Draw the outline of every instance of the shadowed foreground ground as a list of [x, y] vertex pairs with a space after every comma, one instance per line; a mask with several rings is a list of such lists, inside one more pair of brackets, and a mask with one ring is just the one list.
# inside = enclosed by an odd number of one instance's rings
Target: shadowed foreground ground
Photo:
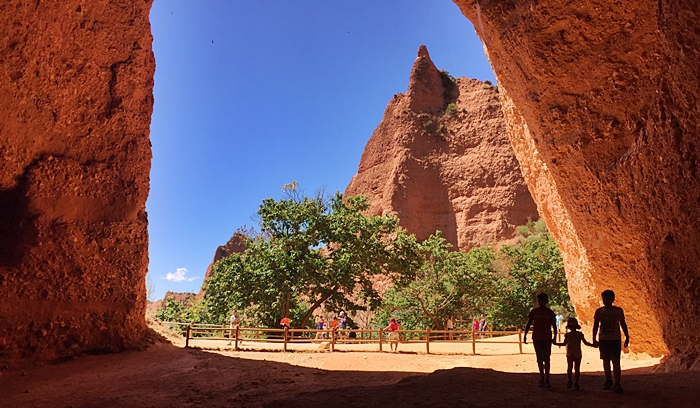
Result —
[[[494, 356], [399, 354], [370, 352], [334, 353], [303, 352], [291, 353], [208, 351], [188, 349], [168, 343], [158, 343], [144, 351], [100, 356], [88, 356], [57, 364], [4, 371], [0, 379], [0, 407], [238, 407], [319, 407], [323, 406], [366, 407], [480, 406], [525, 407], [555, 406], [560, 407], [693, 407], [700, 401], [700, 373], [694, 372], [667, 374], [653, 373], [650, 367], [627, 370], [623, 373], [624, 396], [601, 391], [602, 373], [586, 372], [581, 381], [583, 390], [578, 392], [566, 390], [564, 374], [554, 374], [552, 390], [537, 388], [538, 375], [530, 372], [504, 372], [483, 368], [490, 364], [531, 371], [536, 368], [532, 354], [509, 354]], [[563, 350], [554, 349], [558, 372], [562, 371]], [[438, 368], [456, 366], [466, 366], [432, 372]]]

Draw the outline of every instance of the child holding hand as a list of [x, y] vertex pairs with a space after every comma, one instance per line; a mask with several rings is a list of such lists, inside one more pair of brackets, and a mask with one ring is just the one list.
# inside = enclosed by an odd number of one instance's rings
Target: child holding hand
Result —
[[[567, 364], [568, 362], [567, 373], [568, 379], [567, 388], [572, 389], [572, 384], [575, 390], [579, 390], [580, 366], [582, 358], [582, 350], [581, 345], [582, 341], [587, 346], [595, 347], [594, 345], [586, 340], [583, 333], [577, 330], [581, 328], [576, 318], [570, 317], [567, 322], [566, 328], [570, 331], [565, 334], [563, 343], [553, 343], [559, 346], [566, 346], [567, 350]], [[575, 372], [572, 382], [572, 371]]]

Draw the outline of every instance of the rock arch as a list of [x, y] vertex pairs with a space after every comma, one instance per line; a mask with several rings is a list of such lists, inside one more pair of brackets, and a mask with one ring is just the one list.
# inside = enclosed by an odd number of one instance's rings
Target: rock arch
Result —
[[[700, 4], [691, 0], [650, 0], [563, 2], [551, 0], [455, 0], [481, 37], [500, 83], [512, 140], [528, 185], [565, 254], [572, 295], [580, 316], [589, 322], [600, 290], [613, 287], [629, 316], [635, 350], [672, 355], [687, 368], [699, 357], [700, 299], [700, 193], [697, 146], [700, 141], [698, 102], [700, 39]], [[148, 18], [151, 1], [45, 1], [9, 0], [0, 5], [0, 209], [0, 359], [59, 357], [85, 352], [115, 351], [138, 344], [147, 330], [144, 321], [147, 242], [145, 204], [150, 163], [149, 131], [154, 67]]]
[[617, 292], [619, 302], [627, 311], [634, 349], [655, 354], [671, 354], [687, 368], [699, 358], [700, 298], [700, 179], [698, 175], [698, 145], [700, 138], [698, 99], [700, 71], [700, 4], [691, 0], [562, 2], [550, 0], [471, 1], [455, 0], [482, 40], [503, 92], [511, 138], [525, 177], [543, 217], [548, 222], [564, 253], [572, 298], [582, 319], [590, 322], [601, 291], [610, 287]]

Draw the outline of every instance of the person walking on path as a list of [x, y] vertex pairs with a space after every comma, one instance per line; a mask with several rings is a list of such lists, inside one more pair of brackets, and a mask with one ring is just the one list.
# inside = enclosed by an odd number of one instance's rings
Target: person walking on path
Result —
[[541, 379], [539, 385], [541, 387], [552, 388], [549, 380], [550, 372], [550, 366], [551, 346], [555, 342], [557, 329], [556, 324], [556, 320], [554, 312], [548, 308], [548, 295], [545, 293], [541, 293], [537, 295], [538, 307], [533, 309], [528, 315], [528, 319], [523, 338], [523, 343], [527, 345], [527, 334], [534, 323], [532, 338]]
[[[567, 366], [567, 374], [568, 378], [567, 387], [569, 390], [573, 386], [575, 390], [579, 390], [580, 366], [582, 358], [582, 352], [581, 343], [593, 347], [593, 344], [588, 342], [582, 332], [578, 331], [581, 328], [576, 318], [570, 317], [567, 322], [566, 329], [570, 330], [564, 337], [564, 341], [560, 343], [555, 343], [555, 345], [562, 346], [566, 346]], [[575, 373], [572, 379], [572, 369]]]
[[228, 344], [228, 345], [232, 345], [232, 340], [235, 334], [236, 329], [240, 326], [241, 320], [236, 310], [233, 310], [230, 319], [230, 331], [229, 336], [230, 340]]
[[450, 315], [447, 320], [446, 323], [446, 329], [448, 332], [448, 338], [449, 340], [453, 340], [453, 336], [454, 326], [453, 317], [454, 316]]
[[339, 329], [338, 334], [341, 339], [345, 339], [346, 337], [345, 331], [347, 330], [347, 325], [348, 327], [347, 320], [347, 314], [343, 311], [342, 310], [339, 314]]
[[[621, 368], [620, 364], [621, 350], [621, 340], [620, 327], [625, 335], [624, 348], [628, 347], [630, 338], [623, 310], [619, 307], [613, 305], [615, 298], [615, 293], [611, 290], [604, 290], [601, 295], [604, 306], [597, 309], [594, 315], [593, 336], [593, 342], [594, 346], [598, 346], [600, 351], [600, 357], [603, 361], [603, 366], [606, 378], [603, 388], [605, 390], [612, 389], [616, 393], [622, 393], [623, 389], [621, 385]], [[611, 362], [615, 381], [613, 384], [611, 373]]]
[[482, 314], [480, 315], [479, 326], [479, 330], [481, 333], [480, 338], [484, 338], [485, 336], [484, 332], [485, 332], [487, 328], [488, 322], [484, 314]]
[[319, 339], [325, 338], [325, 333], [321, 330], [324, 330], [325, 326], [325, 323], [323, 317], [321, 316], [317, 322], [317, 330], [316, 337], [317, 341]]
[[558, 312], [556, 314], [556, 322], [557, 330], [561, 331], [561, 328], [565, 317]]
[[395, 318], [391, 318], [388, 326], [383, 330], [388, 330], [389, 334], [388, 338], [390, 346], [390, 350], [398, 352], [399, 334], [400, 326], [397, 322]]

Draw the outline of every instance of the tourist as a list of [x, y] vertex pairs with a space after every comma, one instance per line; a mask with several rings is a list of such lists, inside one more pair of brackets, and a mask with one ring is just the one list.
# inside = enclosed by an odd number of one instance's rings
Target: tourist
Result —
[[323, 331], [325, 327], [325, 323], [323, 318], [324, 317], [320, 316], [317, 322], [317, 330], [319, 330], [316, 334], [316, 339], [320, 339], [325, 338], [325, 334]]
[[335, 317], [330, 321], [329, 325], [331, 332], [331, 339], [337, 339], [338, 337], [338, 329], [340, 325], [338, 318], [339, 317]]
[[286, 329], [290, 328], [290, 319], [286, 316], [281, 319], [280, 324], [281, 328], [283, 329], [288, 328]]
[[450, 315], [447, 320], [446, 325], [446, 329], [448, 332], [448, 338], [449, 340], [453, 340], [453, 332], [454, 328], [453, 317], [454, 316]]
[[390, 345], [390, 350], [398, 352], [399, 334], [400, 326], [397, 322], [395, 318], [391, 318], [388, 326], [383, 330], [388, 330], [389, 332], [388, 340]]
[[565, 317], [558, 312], [556, 314], [556, 322], [557, 330], [560, 331], [561, 331], [561, 327]]
[[[623, 389], [620, 382], [621, 378], [621, 368], [620, 364], [621, 350], [621, 340], [620, 327], [625, 335], [624, 347], [627, 348], [629, 344], [629, 335], [623, 310], [619, 307], [613, 305], [615, 298], [615, 293], [611, 290], [605, 290], [602, 294], [602, 299], [604, 306], [596, 310], [594, 315], [593, 336], [593, 342], [594, 346], [598, 346], [600, 351], [600, 357], [603, 361], [603, 366], [606, 378], [603, 389], [608, 390], [612, 388], [615, 393], [622, 393]], [[610, 364], [611, 362], [615, 382], [612, 381]]]
[[527, 345], [527, 335], [532, 325], [534, 324], [532, 339], [536, 354], [537, 361], [540, 374], [540, 381], [539, 386], [548, 388], [552, 387], [549, 380], [550, 370], [551, 345], [555, 342], [557, 329], [556, 324], [556, 320], [554, 312], [548, 308], [548, 295], [544, 293], [537, 294], [537, 300], [539, 307], [533, 309], [528, 315], [528, 319], [523, 338], [523, 343]]
[[[581, 344], [582, 342], [588, 346], [593, 346], [593, 344], [588, 342], [582, 332], [578, 331], [581, 328], [576, 318], [570, 317], [565, 328], [569, 330], [569, 332], [565, 334], [563, 343], [554, 343], [559, 346], [566, 346], [567, 365], [567, 374], [568, 378], [567, 387], [569, 390], [573, 386], [575, 390], [579, 390], [580, 366], [582, 358], [582, 351]], [[572, 368], [575, 373], [574, 377], [572, 379]]]
[[229, 336], [230, 340], [228, 344], [229, 345], [233, 344], [232, 343], [231, 339], [233, 339], [235, 334], [236, 329], [240, 326], [241, 320], [236, 310], [233, 310], [230, 319], [230, 329]]
[[480, 315], [479, 326], [479, 331], [482, 332], [480, 337], [483, 338], [484, 338], [484, 332], [485, 332], [487, 328], [488, 322], [484, 314], [482, 314]]
[[480, 331], [479, 330], [479, 320], [475, 317], [474, 316], [473, 321], [472, 328], [474, 332]]
[[346, 337], [344, 332], [347, 328], [347, 316], [344, 311], [341, 311], [339, 315], [340, 325], [339, 324], [340, 330], [338, 333], [342, 339]]

